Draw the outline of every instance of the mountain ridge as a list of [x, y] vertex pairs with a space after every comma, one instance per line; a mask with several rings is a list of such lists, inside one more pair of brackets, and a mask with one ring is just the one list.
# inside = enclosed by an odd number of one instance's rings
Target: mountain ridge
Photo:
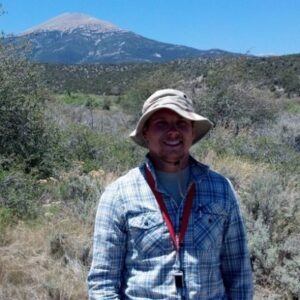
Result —
[[80, 13], [65, 13], [26, 30], [18, 36], [13, 36], [8, 39], [16, 45], [20, 45], [24, 44], [24, 40], [29, 42], [31, 46], [28, 57], [31, 61], [45, 63], [77, 64], [110, 63], [157, 63], [180, 59], [202, 57], [212, 57], [237, 56], [242, 55], [217, 49], [205, 50], [201, 50], [185, 46], [166, 43], [147, 38], [130, 31], [122, 29], [111, 23]]
[[52, 31], [72, 32], [73, 30], [86, 27], [97, 32], [118, 31], [126, 31], [107, 21], [100, 20], [94, 17], [85, 14], [79, 13], [65, 13], [50, 19], [42, 24], [32, 27], [26, 30], [20, 34], [21, 36], [33, 33]]

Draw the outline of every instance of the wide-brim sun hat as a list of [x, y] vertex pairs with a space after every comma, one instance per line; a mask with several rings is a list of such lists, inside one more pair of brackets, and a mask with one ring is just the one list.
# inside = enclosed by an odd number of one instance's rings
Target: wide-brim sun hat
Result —
[[193, 144], [197, 143], [201, 139], [205, 136], [212, 127], [213, 123], [208, 119], [198, 114], [194, 111], [193, 101], [184, 93], [180, 91], [173, 89], [165, 89], [157, 91], [148, 98], [145, 102], [142, 109], [142, 115], [139, 120], [134, 131], [130, 135], [130, 136], [134, 142], [143, 147], [147, 148], [147, 145], [143, 135], [143, 129], [148, 119], [157, 111], [163, 109], [168, 109], [173, 111], [184, 118], [193, 121], [194, 135]]

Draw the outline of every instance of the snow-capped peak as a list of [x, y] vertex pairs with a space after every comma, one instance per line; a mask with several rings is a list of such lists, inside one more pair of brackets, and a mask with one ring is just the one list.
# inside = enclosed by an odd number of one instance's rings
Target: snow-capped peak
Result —
[[84, 14], [78, 13], [65, 13], [51, 19], [46, 22], [39, 25], [31, 28], [22, 33], [21, 35], [25, 35], [36, 32], [55, 31], [67, 32], [71, 32], [74, 30], [79, 28], [92, 30], [92, 31], [101, 33], [103, 32], [124, 31], [111, 23], [104, 21], [98, 19]]

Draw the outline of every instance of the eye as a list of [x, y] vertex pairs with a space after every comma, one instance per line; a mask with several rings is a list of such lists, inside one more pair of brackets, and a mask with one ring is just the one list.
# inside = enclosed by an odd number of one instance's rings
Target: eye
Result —
[[187, 128], [189, 124], [186, 120], [179, 120], [177, 123], [178, 128], [183, 129]]
[[164, 130], [168, 127], [168, 123], [166, 121], [160, 120], [156, 122], [155, 121], [154, 125], [157, 129]]

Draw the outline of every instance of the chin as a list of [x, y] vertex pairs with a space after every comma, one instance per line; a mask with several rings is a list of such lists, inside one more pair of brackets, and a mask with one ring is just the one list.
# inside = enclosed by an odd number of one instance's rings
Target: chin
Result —
[[165, 160], [169, 162], [170, 163], [175, 163], [173, 164], [180, 162], [182, 162], [188, 159], [188, 155], [166, 155], [162, 158]]

